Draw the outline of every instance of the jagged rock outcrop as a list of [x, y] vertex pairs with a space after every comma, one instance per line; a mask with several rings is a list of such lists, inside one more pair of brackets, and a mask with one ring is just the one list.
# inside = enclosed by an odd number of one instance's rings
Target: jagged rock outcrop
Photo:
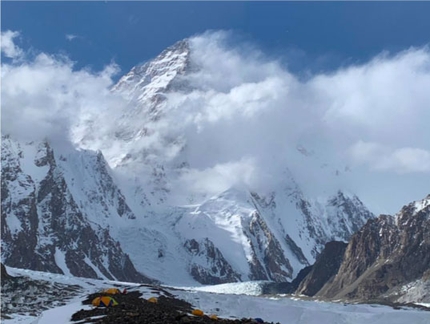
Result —
[[[320, 297], [338, 299], [342, 298], [363, 300], [383, 298], [389, 295], [391, 291], [416, 280], [424, 280], [430, 268], [430, 195], [424, 199], [410, 204], [402, 208], [400, 212], [394, 216], [382, 215], [375, 219], [369, 220], [351, 239], [343, 255], [342, 262], [334, 278], [325, 282], [324, 287], [321, 283], [312, 285], [309, 278], [312, 273], [303, 281], [297, 292]], [[307, 290], [303, 289], [305, 282], [309, 282]], [[325, 253], [323, 252], [318, 262], [322, 262]]]
[[[244, 231], [250, 241], [250, 245], [253, 252], [253, 258], [250, 263], [251, 271], [251, 275], [249, 279], [254, 280], [271, 280], [277, 282], [285, 281], [286, 277], [290, 277], [293, 270], [288, 260], [286, 259], [280, 244], [265, 222], [259, 214], [256, 211], [252, 216], [249, 223], [244, 225]], [[260, 260], [257, 256], [261, 256]]]
[[206, 238], [199, 243], [195, 239], [187, 240], [184, 244], [185, 247], [193, 257], [190, 266], [190, 273], [195, 280], [203, 284], [218, 284], [239, 281], [241, 281], [240, 275], [236, 273], [228, 262], [224, 258], [221, 252], [214, 245], [210, 240]]
[[296, 291], [296, 293], [309, 296], [313, 296], [326, 284], [331, 281], [338, 271], [342, 261], [344, 253], [347, 247], [347, 243], [335, 241], [327, 242], [324, 249], [318, 257], [312, 268], [304, 268], [310, 271], [301, 282]]

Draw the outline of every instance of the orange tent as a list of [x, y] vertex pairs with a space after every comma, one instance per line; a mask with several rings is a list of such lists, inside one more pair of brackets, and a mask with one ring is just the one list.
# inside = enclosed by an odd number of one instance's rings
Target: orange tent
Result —
[[202, 310], [198, 309], [194, 309], [192, 312], [193, 315], [198, 316], [203, 316], [204, 314], [204, 312]]

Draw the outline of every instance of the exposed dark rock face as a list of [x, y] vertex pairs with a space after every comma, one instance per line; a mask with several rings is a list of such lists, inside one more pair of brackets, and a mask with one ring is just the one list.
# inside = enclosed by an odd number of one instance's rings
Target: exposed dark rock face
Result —
[[264, 283], [262, 286], [262, 294], [291, 294], [295, 292], [298, 288], [301, 283], [306, 277], [309, 273], [312, 270], [313, 266], [307, 266], [301, 270], [296, 277], [292, 282], [274, 282]]
[[306, 258], [303, 253], [302, 249], [299, 247], [297, 245], [291, 237], [287, 234], [286, 233], [285, 240], [290, 249], [301, 263], [304, 264], [309, 264], [308, 260]]
[[298, 289], [298, 288], [302, 282], [312, 270], [313, 266], [308, 266], [304, 268], [300, 270], [300, 271], [296, 277], [292, 282], [293, 293], [294, 292]]
[[[321, 297], [338, 299], [343, 298], [363, 300], [381, 298], [389, 290], [418, 279], [424, 279], [430, 268], [430, 194], [424, 200], [412, 203], [406, 206], [395, 216], [382, 215], [376, 219], [369, 220], [363, 228], [352, 237], [343, 255], [343, 260], [334, 278], [324, 281], [318, 277], [322, 272], [313, 270], [302, 283], [297, 292]], [[324, 250], [314, 266], [314, 270], [319, 262], [323, 262], [326, 257]], [[311, 284], [310, 275], [316, 275], [316, 279], [320, 284]]]
[[[213, 243], [206, 238], [198, 243], [195, 239], [187, 240], [184, 244], [184, 246], [193, 257], [190, 267], [190, 273], [194, 279], [203, 284], [218, 284], [230, 282], [241, 281], [240, 275], [235, 272], [231, 266], [225, 259], [219, 249], [215, 247]], [[202, 266], [202, 264], [208, 265], [210, 266]]]
[[[378, 260], [385, 262], [385, 258], [391, 254], [393, 248], [398, 244], [398, 229], [395, 224], [393, 217], [386, 215], [381, 215], [379, 218], [371, 220], [355, 235], [351, 239], [344, 256], [344, 260], [335, 279], [332, 284], [325, 288], [321, 295], [333, 297], [340, 291], [351, 286], [370, 268], [375, 266]], [[376, 291], [376, 286], [365, 288], [360, 286], [366, 290], [373, 289], [376, 295], [383, 291]], [[349, 297], [353, 297], [352, 293], [348, 293]]]
[[262, 289], [261, 293], [264, 295], [288, 294], [292, 293], [296, 290], [293, 287], [292, 283], [288, 282], [269, 282], [262, 284], [261, 290]]
[[[327, 243], [324, 249], [317, 259], [315, 263], [312, 267], [309, 272], [299, 285], [296, 292], [303, 295], [313, 296], [328, 282], [335, 276], [340, 267], [347, 244], [348, 243], [333, 241]], [[308, 267], [304, 272], [309, 269]]]
[[[259, 214], [260, 213], [255, 212], [249, 224], [242, 224], [250, 241], [253, 252], [253, 260], [250, 264], [252, 276], [250, 280], [272, 280], [278, 282], [285, 282], [287, 277], [291, 278], [291, 274], [293, 270], [289, 262], [286, 258], [279, 242], [270, 230], [265, 222]], [[258, 261], [256, 255], [263, 255], [263, 264]]]
[[3, 263], [0, 263], [1, 269], [1, 278], [2, 282], [3, 280], [11, 278], [11, 277], [7, 272], [6, 268]]

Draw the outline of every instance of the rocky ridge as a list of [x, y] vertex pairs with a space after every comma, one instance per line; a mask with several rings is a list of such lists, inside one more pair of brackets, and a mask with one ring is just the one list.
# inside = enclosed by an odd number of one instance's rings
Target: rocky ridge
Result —
[[[336, 258], [342, 263], [335, 262], [329, 267], [330, 273], [335, 275], [325, 276], [318, 276], [319, 264], [323, 263], [330, 264], [332, 259], [327, 253], [331, 248], [327, 245], [314, 266], [316, 271], [311, 271], [302, 282], [297, 292], [307, 295], [321, 298], [359, 300], [374, 300], [378, 299], [391, 300], [401, 300], [403, 295], [408, 294], [404, 287], [411, 285], [408, 289], [412, 288], [414, 282], [418, 281], [424, 283], [429, 281], [430, 265], [430, 195], [420, 201], [414, 202], [404, 206], [400, 212], [394, 216], [382, 215], [375, 219], [369, 220], [357, 233], [353, 235], [344, 252]], [[423, 301], [430, 301], [429, 294], [423, 293], [419, 299]]]

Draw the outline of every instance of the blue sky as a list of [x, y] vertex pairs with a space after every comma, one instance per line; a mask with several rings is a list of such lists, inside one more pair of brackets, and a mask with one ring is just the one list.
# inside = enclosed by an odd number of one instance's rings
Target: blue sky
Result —
[[[168, 46], [179, 40], [210, 29], [233, 30], [237, 36], [255, 44], [267, 54], [282, 57], [293, 72], [308, 70], [315, 72], [334, 68], [351, 63], [361, 62], [384, 50], [395, 52], [413, 46], [421, 46], [430, 42], [430, 18], [430, 2], [380, 2], [376, 3], [342, 2], [109, 2], [2, 2], [2, 30], [15, 30], [21, 33], [21, 47], [52, 53], [66, 53], [76, 63], [76, 69], [85, 66], [98, 70], [113, 60], [126, 72], [133, 66], [155, 56]], [[66, 39], [66, 35], [78, 36], [71, 40]]]

